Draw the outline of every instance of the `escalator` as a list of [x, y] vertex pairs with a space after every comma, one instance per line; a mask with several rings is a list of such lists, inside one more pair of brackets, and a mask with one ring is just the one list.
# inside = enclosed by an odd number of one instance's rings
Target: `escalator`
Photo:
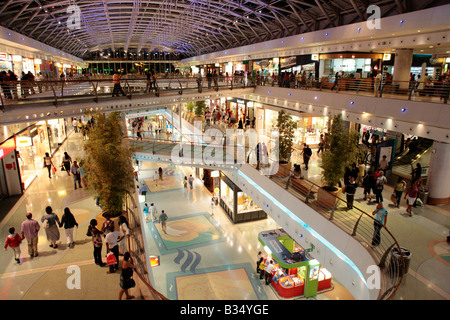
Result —
[[411, 165], [416, 162], [432, 147], [434, 140], [423, 138], [417, 138], [417, 142], [413, 140], [405, 150], [397, 156], [395, 157], [393, 166], [404, 165]]
[[410, 180], [412, 171], [416, 166], [417, 163], [420, 163], [422, 167], [422, 176], [425, 182], [428, 174], [428, 170], [431, 158], [432, 147], [434, 141], [429, 139], [423, 138], [419, 138], [416, 143], [411, 144], [400, 154], [395, 157], [393, 165], [392, 172], [395, 176], [392, 176], [392, 183], [395, 183], [397, 178], [395, 177], [401, 177], [407, 180]]

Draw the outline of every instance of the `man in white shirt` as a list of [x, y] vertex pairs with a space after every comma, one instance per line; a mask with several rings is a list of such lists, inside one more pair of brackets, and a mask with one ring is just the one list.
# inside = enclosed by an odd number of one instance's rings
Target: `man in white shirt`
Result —
[[265, 284], [268, 285], [269, 285], [272, 277], [272, 272], [274, 268], [274, 261], [272, 260], [270, 260], [269, 264], [266, 266], [265, 271]]
[[194, 178], [191, 174], [188, 180], [191, 191], [193, 188], [193, 186]]
[[109, 265], [109, 271], [106, 273], [113, 273], [118, 270], [119, 262], [119, 242], [123, 240], [126, 237], [119, 231], [115, 231], [114, 228], [114, 224], [112, 224], [110, 228], [111, 232], [110, 232], [106, 235], [105, 240], [107, 251], [107, 253], [112, 252], [114, 255], [116, 259], [117, 263]]
[[149, 206], [149, 211], [151, 218], [152, 216], [152, 220], [154, 223], [157, 219], [157, 209], [155, 205], [153, 204], [155, 203], [151, 203], [150, 208]]
[[385, 155], [383, 155], [382, 160], [380, 160], [379, 166], [381, 170], [385, 171], [384, 172], [388, 169], [389, 165], [389, 162], [387, 160], [387, 156]]
[[378, 73], [375, 78], [374, 85], [375, 97], [378, 97], [381, 85], [382, 75], [381, 71], [378, 71]]

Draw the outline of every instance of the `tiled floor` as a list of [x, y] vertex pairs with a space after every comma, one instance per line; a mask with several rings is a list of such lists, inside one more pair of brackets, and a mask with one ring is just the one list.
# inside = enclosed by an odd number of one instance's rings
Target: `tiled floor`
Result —
[[[184, 190], [180, 179], [193, 172], [190, 168], [161, 165], [165, 169], [165, 179], [157, 188], [152, 178], [154, 171], [160, 165], [152, 163], [143, 163], [139, 182], [146, 180], [152, 192], [147, 195], [147, 202], [154, 202], [159, 211], [165, 210], [169, 217], [167, 235], [162, 232], [158, 223], [148, 222], [145, 227], [149, 255], [160, 255], [161, 265], [152, 269], [156, 289], [171, 299], [278, 299], [272, 290], [256, 277], [254, 270], [254, 260], [261, 246], [257, 238], [259, 232], [278, 227], [272, 219], [235, 225], [231, 222], [221, 209], [216, 209], [212, 217], [209, 205], [210, 195], [199, 179], [196, 179], [194, 189], [190, 191]], [[41, 218], [46, 205], [51, 205], [60, 217], [64, 207], [68, 206], [74, 213], [80, 225], [76, 232], [76, 245], [74, 249], [68, 249], [65, 244], [64, 230], [61, 230], [60, 246], [56, 250], [49, 247], [43, 231], [39, 232], [39, 257], [31, 259], [27, 255], [26, 243], [22, 244], [22, 260], [20, 266], [15, 262], [11, 251], [3, 252], [0, 258], [0, 299], [9, 300], [19, 299], [28, 300], [44, 299], [53, 300], [95, 299], [117, 300], [119, 289], [119, 274], [108, 275], [105, 268], [98, 267], [93, 262], [91, 241], [85, 234], [89, 220], [101, 213], [89, 191], [84, 189], [73, 190], [72, 177], [68, 177], [64, 172], [58, 172], [56, 178], [50, 180], [43, 170], [22, 197], [3, 219], [0, 224], [0, 237], [6, 238], [9, 226], [15, 226], [17, 230], [29, 210], [37, 220]], [[411, 265], [405, 280], [394, 299], [412, 299], [441, 300], [450, 298], [449, 246], [445, 240], [449, 230], [449, 207], [426, 207], [414, 209], [414, 215], [411, 219], [403, 216], [404, 209], [389, 208], [388, 227], [402, 246], [408, 248], [412, 253]], [[58, 152], [57, 160], [65, 150], [73, 157], [83, 156], [81, 134], [71, 134]], [[347, 291], [336, 282], [334, 290], [317, 296], [318, 299], [351, 299]], [[79, 266], [81, 289], [70, 289], [67, 284], [71, 275], [69, 266]], [[315, 153], [306, 176], [311, 179], [319, 179], [319, 158]], [[362, 201], [359, 189], [355, 201], [369, 213], [375, 206]], [[392, 189], [386, 188], [385, 195], [387, 200]]]

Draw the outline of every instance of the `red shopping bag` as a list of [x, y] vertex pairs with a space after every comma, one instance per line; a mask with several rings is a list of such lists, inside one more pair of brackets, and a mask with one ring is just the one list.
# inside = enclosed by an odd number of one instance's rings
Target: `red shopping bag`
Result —
[[57, 170], [55, 166], [52, 167], [52, 172], [55, 173], [57, 172]]
[[112, 252], [110, 252], [107, 254], [107, 258], [106, 260], [108, 265], [118, 264], [117, 263], [117, 262], [116, 258]]

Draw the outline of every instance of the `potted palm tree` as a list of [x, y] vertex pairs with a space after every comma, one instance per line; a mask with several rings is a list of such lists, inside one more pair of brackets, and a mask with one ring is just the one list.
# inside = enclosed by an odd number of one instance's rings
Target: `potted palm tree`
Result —
[[297, 122], [293, 121], [290, 115], [283, 110], [278, 113], [278, 117], [276, 126], [279, 131], [279, 167], [277, 175], [282, 176], [288, 176], [292, 165], [290, 161], [291, 156], [293, 149], [293, 142], [295, 130], [297, 129]]
[[117, 217], [122, 214], [126, 195], [134, 191], [134, 169], [132, 164], [132, 160], [133, 149], [125, 144], [121, 118], [119, 112], [114, 112], [107, 115], [103, 114], [94, 115], [95, 125], [89, 132], [89, 137], [84, 146], [86, 154], [84, 165], [90, 188], [92, 189], [103, 211], [103, 216]]
[[331, 120], [330, 131], [325, 142], [325, 151], [322, 156], [322, 161], [321, 165], [322, 173], [322, 180], [324, 184], [319, 190], [318, 195], [318, 203], [322, 204], [323, 206], [331, 208], [335, 206], [336, 202], [342, 193], [342, 189], [338, 185], [339, 181], [344, 175], [346, 167], [357, 160], [359, 152], [358, 144], [359, 138], [359, 133], [354, 131], [350, 131], [344, 127], [344, 122], [340, 114], [335, 116]]
[[204, 122], [205, 118], [204, 119], [204, 114], [206, 109], [206, 105], [205, 101], [201, 100], [202, 101], [197, 101], [195, 102], [194, 113], [195, 114], [194, 121], [199, 121]]
[[185, 119], [190, 122], [191, 121], [193, 120], [194, 116], [194, 114], [195, 102], [188, 102], [186, 105], [186, 110], [187, 110]]

